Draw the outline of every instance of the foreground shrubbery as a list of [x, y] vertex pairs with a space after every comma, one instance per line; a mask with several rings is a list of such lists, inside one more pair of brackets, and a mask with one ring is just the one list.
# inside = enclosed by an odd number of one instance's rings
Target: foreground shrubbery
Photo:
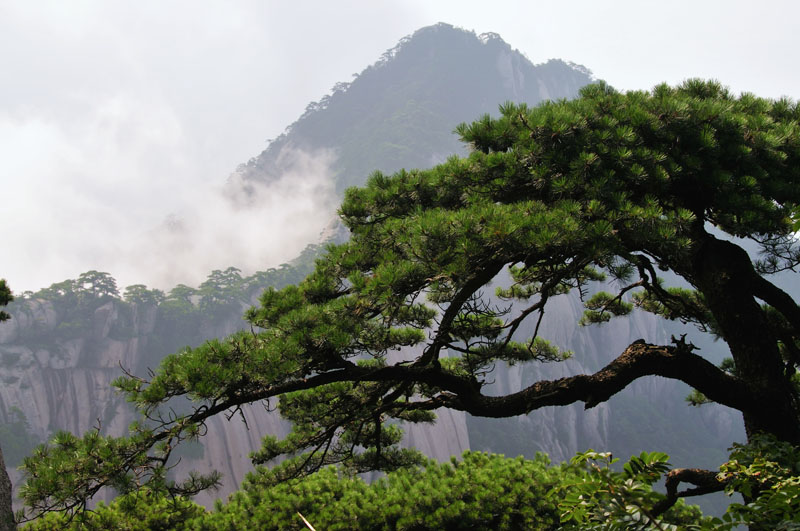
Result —
[[[647, 474], [652, 474], [652, 465], [663, 461], [645, 456], [646, 466], [634, 473], [605, 471], [599, 476], [597, 465], [586, 461], [592, 454], [583, 454], [568, 464], [552, 466], [543, 454], [531, 460], [467, 451], [461, 460], [453, 459], [447, 463], [428, 462], [425, 467], [396, 471], [370, 484], [357, 477], [346, 476], [331, 467], [305, 478], [273, 485], [270, 472], [264, 470], [252, 473], [241, 489], [212, 513], [183, 498], [172, 499], [141, 492], [122, 497], [108, 505], [102, 504], [93, 512], [77, 517], [70, 523], [63, 514], [51, 514], [28, 527], [32, 530], [58, 529], [119, 529], [124, 530], [169, 529], [220, 530], [251, 529], [306, 529], [299, 512], [319, 530], [362, 529], [554, 529], [570, 526], [585, 527], [610, 522], [611, 515], [622, 525], [630, 526], [638, 521], [648, 526], [642, 515], [632, 510], [629, 516], [608, 511], [621, 501], [610, 492], [606, 480], [628, 486], [622, 508], [653, 502], [663, 496], [651, 491]], [[701, 521], [698, 509], [677, 505], [662, 520], [662, 524], [698, 525]], [[595, 490], [589, 507], [578, 497], [588, 488]]]
[[187, 499], [179, 498], [170, 498], [148, 491], [142, 491], [120, 497], [108, 505], [101, 502], [94, 511], [76, 515], [71, 519], [64, 513], [50, 513], [25, 527], [25, 531], [74, 530], [109, 530], [132, 531], [187, 529], [187, 525], [195, 518], [203, 518], [206, 513], [204, 508]]
[[300, 512], [319, 529], [382, 529], [506, 528], [553, 527], [558, 521], [558, 506], [546, 493], [566, 478], [566, 467], [548, 467], [548, 460], [543, 455], [534, 460], [512, 459], [480, 453], [464, 453], [463, 460], [440, 464], [430, 461], [424, 468], [396, 471], [370, 485], [358, 478], [342, 478], [330, 467], [309, 479], [290, 482], [271, 488], [261, 488], [262, 473], [253, 474], [242, 490], [231, 498], [228, 504], [206, 518], [201, 529], [228, 529], [246, 521], [257, 528], [304, 527], [296, 512]]
[[616, 461], [608, 454], [589, 451], [577, 455], [571, 462], [553, 466], [542, 453], [532, 460], [465, 451], [462, 459], [443, 463], [428, 461], [424, 467], [398, 470], [370, 484], [330, 467], [307, 477], [274, 484], [276, 474], [264, 468], [252, 473], [227, 504], [219, 503], [213, 513], [185, 498], [172, 498], [149, 491], [137, 491], [69, 520], [65, 513], [51, 513], [25, 528], [31, 531], [56, 529], [123, 530], [170, 530], [306, 529], [300, 513], [318, 530], [381, 529], [674, 529], [702, 529], [729, 530], [744, 524], [754, 529], [800, 529], [800, 450], [773, 438], [756, 436], [749, 445], [735, 445], [728, 463], [722, 466], [719, 478], [727, 482], [727, 491], [745, 493], [750, 501], [746, 504], [733, 503], [722, 518], [703, 518], [698, 509], [679, 502], [661, 516], [652, 511], [666, 496], [651, 489], [669, 468], [665, 453], [645, 453], [631, 458], [621, 469], [610, 466]]

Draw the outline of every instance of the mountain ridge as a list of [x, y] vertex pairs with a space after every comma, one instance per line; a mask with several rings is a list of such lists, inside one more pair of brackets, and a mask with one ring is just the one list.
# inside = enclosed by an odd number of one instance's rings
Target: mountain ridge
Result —
[[[306, 111], [262, 152], [237, 168], [228, 181], [246, 184], [274, 179], [283, 172], [281, 153], [287, 149], [307, 150], [336, 149], [338, 157], [335, 169], [336, 190], [340, 193], [349, 186], [363, 184], [374, 170], [391, 173], [402, 168], [423, 168], [442, 162], [449, 154], [466, 154], [466, 149], [453, 132], [459, 123], [476, 119], [483, 114], [496, 112], [499, 105], [506, 101], [525, 102], [534, 105], [545, 100], [575, 97], [581, 86], [593, 81], [590, 70], [555, 58], [536, 66], [496, 34], [488, 33], [479, 35], [442, 22], [416, 31], [385, 52], [377, 62], [368, 66], [349, 83], [337, 83], [329, 94], [307, 106]], [[366, 152], [360, 148], [372, 141], [372, 149]], [[393, 129], [401, 121], [402, 129]]]

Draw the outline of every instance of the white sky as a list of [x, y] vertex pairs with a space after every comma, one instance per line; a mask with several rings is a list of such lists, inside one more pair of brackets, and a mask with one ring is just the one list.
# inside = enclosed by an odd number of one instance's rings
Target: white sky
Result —
[[[663, 80], [675, 84], [688, 77], [716, 78], [736, 91], [748, 90], [762, 96], [800, 98], [800, 2], [786, 1], [536, 1], [373, 0], [317, 1], [56, 1], [0, 0], [0, 220], [3, 232], [0, 271], [15, 291], [38, 289], [90, 269], [109, 271], [121, 286], [139, 282], [167, 288], [177, 280], [197, 284], [214, 267], [268, 268], [293, 257], [306, 241], [313, 240], [333, 206], [321, 183], [319, 201], [294, 206], [293, 196], [309, 193], [286, 186], [265, 192], [273, 198], [271, 211], [250, 217], [218, 210], [213, 192], [239, 163], [246, 162], [338, 81], [348, 81], [405, 35], [441, 20], [479, 33], [494, 31], [536, 63], [555, 57], [582, 64], [619, 89], [646, 89]], [[193, 231], [210, 230], [189, 252], [171, 261], [160, 255], [164, 249], [142, 244], [169, 213], [179, 215]], [[316, 168], [322, 181], [327, 153], [319, 159], [302, 161], [301, 168]], [[248, 257], [249, 263], [237, 263], [239, 253], [269, 247]], [[173, 274], [153, 273], [158, 263]], [[293, 224], [288, 240], [279, 236]], [[240, 235], [235, 245], [226, 234]], [[297, 227], [298, 216], [309, 222]]]

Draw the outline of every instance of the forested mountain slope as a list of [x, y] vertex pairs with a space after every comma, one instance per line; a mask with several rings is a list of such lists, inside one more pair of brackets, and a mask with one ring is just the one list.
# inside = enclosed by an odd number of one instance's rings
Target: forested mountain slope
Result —
[[478, 35], [444, 24], [424, 28], [405, 38], [394, 48], [384, 53], [380, 60], [354, 76], [352, 83], [337, 83], [329, 95], [308, 105], [305, 113], [260, 154], [238, 168], [232, 179], [247, 182], [267, 181], [281, 176], [290, 158], [285, 156], [286, 150], [313, 151], [332, 148], [336, 154], [335, 170], [336, 190], [342, 191], [349, 186], [362, 185], [373, 171], [393, 172], [402, 168], [426, 168], [454, 154], [462, 154], [466, 151], [452, 131], [460, 122], [471, 121], [486, 113], [497, 114], [498, 106], [506, 101], [525, 102], [534, 105], [546, 99], [573, 98], [582, 86], [591, 81], [590, 73], [584, 68], [557, 60], [535, 65], [495, 34]]

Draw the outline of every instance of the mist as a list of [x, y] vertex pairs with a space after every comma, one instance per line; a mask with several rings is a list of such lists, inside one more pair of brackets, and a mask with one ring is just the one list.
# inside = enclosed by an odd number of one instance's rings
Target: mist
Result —
[[184, 192], [185, 205], [182, 210], [171, 214], [157, 227], [133, 239], [130, 246], [118, 255], [120, 259], [116, 266], [122, 278], [142, 277], [142, 281], [150, 286], [168, 289], [179, 283], [198, 285], [213, 269], [223, 269], [232, 265], [248, 274], [284, 263], [299, 255], [307, 244], [319, 242], [321, 232], [333, 219], [338, 201], [334, 190], [331, 166], [335, 160], [335, 154], [327, 149], [311, 153], [293, 149], [285, 149], [281, 154], [284, 172], [267, 183], [242, 182], [235, 172], [224, 186], [210, 186]]
[[494, 31], [537, 63], [555, 57], [583, 64], [619, 89], [648, 89], [658, 82], [678, 83], [688, 77], [716, 77], [737, 91], [751, 90], [764, 97], [800, 96], [800, 74], [791, 66], [797, 63], [800, 34], [793, 29], [799, 6], [784, 0], [765, 0], [757, 10], [746, 1], [700, 4], [686, 0], [652, 8], [632, 0], [611, 4], [582, 0], [569, 4], [505, 1], [490, 6], [482, 2], [370, 2], [351, 0], [336, 3], [245, 0], [233, 3], [175, 1], [165, 4], [94, 0], [67, 3], [45, 0], [38, 2], [0, 2], [0, 72], [0, 219], [4, 228], [0, 274], [16, 292], [36, 290], [94, 268], [112, 274], [121, 287], [137, 282], [168, 289], [175, 282], [201, 282], [211, 269], [233, 265], [246, 270], [265, 269], [292, 258], [297, 249], [314, 240], [336, 208], [323, 181], [334, 155], [329, 153], [298, 154], [297, 171], [313, 173], [308, 190], [290, 178], [273, 180], [270, 189], [256, 192], [267, 202], [257, 211], [232, 209], [219, 190], [237, 165], [257, 155], [314, 101], [318, 101], [336, 82], [347, 81], [405, 36], [424, 26], [443, 21], [481, 32]]
[[333, 152], [305, 153], [297, 150], [284, 154], [286, 172], [266, 184], [254, 186], [250, 199], [245, 206], [235, 173], [227, 183], [223, 175], [213, 182], [196, 178], [204, 172], [182, 126], [167, 106], [161, 107], [129, 97], [117, 96], [100, 103], [84, 121], [67, 125], [34, 112], [22, 116], [0, 115], [0, 159], [12, 178], [4, 186], [3, 247], [14, 252], [3, 260], [2, 273], [14, 291], [36, 290], [91, 269], [106, 271], [116, 278], [120, 288], [137, 282], [167, 290], [178, 283], [198, 285], [211, 271], [233, 265], [247, 272], [266, 269], [294, 258], [305, 245], [318, 240], [320, 232], [334, 215], [337, 202], [331, 184], [330, 166], [335, 159]]
[[[3, 225], [0, 278], [6, 278], [14, 292], [34, 291], [92, 269], [109, 272], [121, 287], [139, 282], [166, 290], [178, 283], [197, 285], [214, 269], [235, 266], [246, 272], [267, 269], [294, 258], [305, 245], [314, 242], [334, 214], [336, 202], [327, 184], [333, 153], [293, 153], [289, 174], [275, 177], [267, 187], [254, 190], [257, 208], [236, 208], [221, 189], [237, 166], [259, 153], [301, 114], [309, 101], [319, 99], [335, 83], [366, 66], [417, 25], [407, 20], [401, 7], [360, 6], [350, 1], [341, 6], [305, 6], [247, 0], [233, 5], [177, 1], [168, 6], [89, 0], [82, 2], [0, 3], [0, 71], [4, 72], [0, 92], [0, 218]], [[324, 43], [307, 37], [327, 27], [349, 27], [348, 40]], [[392, 23], [353, 22], [355, 9], [370, 19], [382, 18]], [[307, 18], [309, 8], [322, 16]], [[371, 45], [360, 43], [368, 34]]]

